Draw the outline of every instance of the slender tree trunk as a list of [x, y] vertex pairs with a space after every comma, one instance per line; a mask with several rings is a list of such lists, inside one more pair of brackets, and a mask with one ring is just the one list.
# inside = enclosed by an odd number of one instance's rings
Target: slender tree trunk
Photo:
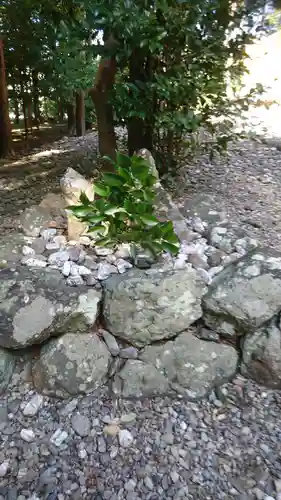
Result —
[[19, 104], [18, 94], [17, 92], [15, 84], [13, 87], [14, 105], [15, 123], [16, 124], [18, 125], [19, 123], [19, 115], [20, 117]]
[[73, 103], [67, 103], [66, 107], [67, 111], [67, 121], [68, 131], [69, 135], [74, 135], [75, 131], [75, 107]]
[[39, 127], [41, 119], [40, 114], [39, 93], [39, 84], [38, 73], [35, 69], [32, 73], [33, 93], [33, 102], [34, 118], [34, 122], [37, 128], [39, 129]]
[[[130, 156], [135, 152], [143, 148], [147, 149], [151, 152], [153, 152], [153, 124], [148, 118], [144, 119], [137, 117], [131, 117], [128, 122], [128, 151]], [[138, 81], [145, 83], [151, 81], [152, 74], [151, 73], [151, 66], [149, 58], [143, 52], [141, 49], [136, 49], [132, 55], [129, 62], [130, 82], [136, 85]], [[142, 96], [146, 99], [146, 95]]]
[[30, 95], [28, 93], [27, 95], [27, 110], [28, 122], [28, 126], [30, 129], [32, 135], [33, 126], [32, 125], [33, 121], [32, 104], [32, 100]]
[[8, 103], [8, 94], [6, 76], [4, 54], [4, 49], [3, 42], [4, 41], [0, 40], [0, 157], [4, 157], [11, 152], [12, 142], [11, 123], [10, 123]]
[[29, 133], [28, 115], [27, 112], [27, 101], [23, 83], [21, 81], [21, 88], [22, 104], [22, 108], [24, 120], [25, 132], [25, 139], [27, 140]]
[[[116, 58], [114, 55], [109, 55], [108, 57], [101, 59], [93, 88], [89, 92], [95, 106], [99, 139], [99, 151], [102, 156], [107, 156], [115, 161], [116, 158], [116, 152], [117, 148], [112, 105], [110, 102], [110, 95], [115, 81], [116, 71], [117, 71]], [[104, 48], [110, 52], [115, 50], [118, 44], [112, 36], [109, 36], [105, 41]], [[110, 162], [104, 161], [104, 168], [107, 170], [112, 170], [112, 166]]]
[[85, 134], [85, 109], [84, 94], [84, 90], [80, 90], [76, 92], [76, 135], [79, 136], [84, 136]]
[[63, 100], [62, 98], [58, 98], [57, 107], [58, 105], [58, 117], [59, 123], [63, 123], [64, 119], [64, 105]]

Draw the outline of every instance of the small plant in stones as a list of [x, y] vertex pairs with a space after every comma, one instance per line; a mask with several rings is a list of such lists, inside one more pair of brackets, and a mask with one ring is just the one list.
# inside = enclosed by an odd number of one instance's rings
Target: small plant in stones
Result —
[[135, 155], [131, 157], [118, 153], [114, 168], [115, 172], [104, 173], [102, 179], [99, 183], [94, 184], [94, 190], [98, 198], [93, 201], [89, 200], [85, 193], [81, 193], [80, 200], [81, 204], [67, 208], [80, 220], [87, 223], [89, 232], [95, 240], [95, 245], [105, 247], [114, 247], [119, 244], [129, 243], [133, 259], [139, 248], [148, 251], [155, 260], [163, 251], [175, 255], [179, 252], [180, 246], [179, 240], [175, 232], [171, 221], [160, 222], [155, 214], [154, 204], [156, 195], [155, 189], [158, 179], [151, 173], [151, 168], [146, 160]]

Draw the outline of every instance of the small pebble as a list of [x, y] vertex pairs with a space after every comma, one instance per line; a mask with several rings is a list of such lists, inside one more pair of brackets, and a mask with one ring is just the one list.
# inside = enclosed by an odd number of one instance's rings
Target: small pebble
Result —
[[134, 439], [131, 433], [131, 432], [126, 429], [121, 429], [118, 436], [119, 440], [120, 446], [124, 448], [128, 448], [133, 442]]
[[32, 429], [22, 429], [20, 433], [21, 438], [25, 441], [30, 443], [30, 442], [34, 441], [35, 437], [35, 435]]

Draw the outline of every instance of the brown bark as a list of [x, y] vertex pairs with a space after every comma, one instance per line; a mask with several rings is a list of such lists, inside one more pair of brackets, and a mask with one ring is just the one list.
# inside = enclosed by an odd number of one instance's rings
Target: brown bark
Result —
[[68, 131], [69, 135], [74, 135], [75, 131], [75, 108], [74, 104], [69, 102], [66, 106], [67, 114], [67, 121]]
[[11, 125], [9, 116], [8, 99], [8, 94], [6, 76], [4, 54], [4, 47], [3, 42], [4, 41], [0, 40], [0, 157], [3, 157], [7, 155], [11, 152], [12, 144], [12, 140]]
[[15, 123], [16, 124], [18, 125], [20, 120], [19, 119], [20, 114], [19, 107], [19, 102], [17, 92], [15, 86], [13, 86], [14, 105]]
[[[128, 121], [128, 150], [130, 157], [135, 152], [143, 148], [148, 149], [152, 154], [153, 150], [153, 127], [152, 120], [144, 119], [137, 117], [131, 117]], [[129, 62], [130, 82], [136, 85], [138, 81], [145, 83], [150, 82], [152, 77], [152, 71], [151, 58], [145, 54], [141, 49], [136, 49], [132, 55]], [[142, 93], [146, 91], [142, 89]], [[151, 107], [153, 107], [153, 103], [151, 103]]]
[[[97, 124], [99, 140], [99, 151], [102, 156], [107, 156], [114, 160], [116, 159], [116, 151], [117, 149], [112, 106], [110, 102], [110, 94], [114, 85], [117, 68], [115, 55], [112, 55], [106, 58], [101, 59], [97, 73], [94, 87], [89, 92], [95, 106], [97, 120]], [[105, 42], [104, 49], [109, 50], [117, 46], [116, 40], [111, 35]], [[111, 163], [105, 161], [104, 165], [105, 169], [112, 169]]]
[[30, 128], [31, 134], [32, 132], [33, 117], [32, 108], [32, 103], [31, 98], [28, 94], [27, 96], [27, 109], [28, 123], [28, 127]]
[[39, 126], [41, 121], [40, 113], [39, 94], [39, 84], [38, 73], [35, 69], [32, 73], [33, 93], [33, 101], [34, 119], [34, 123], [37, 127], [39, 130]]
[[84, 90], [80, 90], [76, 92], [76, 135], [79, 136], [84, 136], [85, 134], [85, 109], [84, 94]]
[[64, 119], [64, 102], [62, 98], [60, 96], [57, 100], [57, 114], [59, 123], [63, 123]]

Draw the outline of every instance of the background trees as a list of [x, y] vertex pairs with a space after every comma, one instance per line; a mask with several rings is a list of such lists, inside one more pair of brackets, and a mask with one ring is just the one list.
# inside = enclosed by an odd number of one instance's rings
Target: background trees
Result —
[[232, 120], [245, 102], [230, 99], [229, 87], [235, 87], [244, 71], [245, 45], [254, 36], [251, 27], [256, 26], [256, 14], [261, 7], [256, 1], [247, 2], [224, 0], [122, 0], [85, 0], [79, 4], [71, 0], [63, 0], [57, 6], [37, 0], [4, 0], [0, 9], [0, 32], [4, 43], [10, 111], [16, 124], [23, 117], [26, 135], [44, 120], [63, 121], [67, 116], [69, 132], [83, 135], [94, 120], [98, 124], [100, 153], [114, 158], [116, 149], [114, 125], [125, 125], [128, 131], [128, 150], [130, 154], [143, 147], [153, 150], [164, 171], [172, 167], [187, 137], [190, 144], [195, 142], [197, 130], [203, 128], [210, 131], [215, 137], [212, 147], [223, 148], [232, 134]]

